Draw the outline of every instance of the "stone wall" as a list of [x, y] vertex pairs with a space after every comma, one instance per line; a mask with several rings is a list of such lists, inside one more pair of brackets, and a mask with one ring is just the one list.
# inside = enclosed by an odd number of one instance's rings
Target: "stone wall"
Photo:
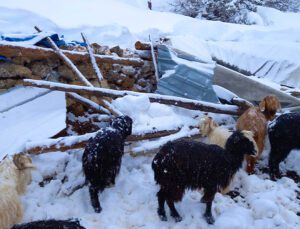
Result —
[[[97, 44], [92, 44], [95, 54], [107, 55], [112, 56], [128, 58], [138, 58], [142, 60], [144, 64], [141, 66], [128, 66], [112, 63], [100, 63], [99, 66], [103, 75], [107, 82], [106, 87], [122, 90], [130, 90], [142, 92], [152, 92], [156, 90], [156, 82], [153, 64], [151, 59], [149, 59], [149, 55], [136, 51], [124, 50], [117, 46], [112, 48], [105, 46], [101, 46]], [[67, 66], [56, 56], [48, 58], [33, 59], [23, 55], [21, 56], [17, 56], [8, 60], [0, 60], [0, 91], [6, 90], [14, 86], [22, 84], [22, 80], [26, 78], [35, 79], [40, 79], [53, 81], [57, 81], [70, 84], [83, 85]], [[81, 61], [72, 61], [94, 86], [99, 86], [99, 84], [91, 64], [89, 61], [88, 63]], [[79, 51], [85, 51], [85, 48], [81, 47], [65, 47], [64, 49]], [[0, 57], [1, 55], [1, 46], [0, 48]]]

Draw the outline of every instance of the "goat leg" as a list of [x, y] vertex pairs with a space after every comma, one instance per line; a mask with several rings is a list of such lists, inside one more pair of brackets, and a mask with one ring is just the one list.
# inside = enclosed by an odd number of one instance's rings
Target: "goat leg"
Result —
[[204, 214], [204, 216], [208, 224], [213, 224], [215, 221], [213, 216], [212, 215], [211, 209], [212, 205], [212, 200], [211, 202], [207, 202], [206, 205], [206, 210]]
[[279, 163], [281, 163], [275, 160], [270, 159], [269, 162], [269, 172], [271, 180], [276, 181], [276, 179], [281, 177], [282, 176], [279, 169]]
[[167, 199], [167, 203], [170, 209], [171, 215], [175, 220], [177, 222], [183, 221], [182, 220], [182, 218], [177, 211], [174, 205], [174, 201], [169, 199]]
[[99, 190], [93, 186], [91, 186], [93, 185], [89, 186], [89, 190], [91, 201], [91, 203], [96, 213], [100, 213], [102, 210], [99, 200], [98, 195]]
[[161, 189], [158, 193], [157, 191], [158, 205], [158, 210], [157, 210], [159, 217], [162, 221], [167, 221], [167, 219], [164, 206], [166, 198], [165, 200], [165, 196], [162, 190]]
[[212, 203], [213, 200], [216, 192], [216, 188], [209, 188], [204, 190], [204, 195], [201, 200], [202, 203], [206, 203], [206, 209], [204, 215], [205, 218], [208, 224], [213, 224], [215, 221], [211, 211]]

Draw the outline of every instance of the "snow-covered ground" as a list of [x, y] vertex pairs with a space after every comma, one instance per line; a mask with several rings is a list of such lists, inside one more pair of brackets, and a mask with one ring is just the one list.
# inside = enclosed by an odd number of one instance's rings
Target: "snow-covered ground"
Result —
[[27, 141], [35, 141], [50, 138], [62, 130], [66, 127], [66, 106], [65, 93], [59, 92], [54, 92], [46, 93], [49, 91], [44, 89], [18, 88], [0, 96], [0, 128], [1, 126], [0, 135], [0, 161], [7, 154], [12, 154], [22, 152], [24, 145]]
[[[284, 13], [271, 9], [260, 8], [256, 16], [261, 24], [250, 26], [198, 20], [162, 11], [168, 10], [168, 1], [152, 0], [154, 11], [147, 10], [147, 0], [54, 0], [48, 3], [37, 0], [0, 0], [0, 34], [21, 33], [29, 34], [36, 31], [32, 27], [36, 25], [45, 31], [53, 31], [65, 36], [66, 40], [81, 40], [80, 32], [84, 32], [91, 41], [106, 45], [120, 45], [124, 47], [133, 47], [135, 41], [139, 39], [147, 41], [149, 33], [155, 40], [160, 36], [168, 36], [172, 38], [174, 46], [208, 61], [214, 56], [249, 71], [254, 72], [267, 60], [271, 63], [272, 69], [266, 65], [261, 71], [259, 76], [278, 82], [300, 87], [299, 70], [300, 14]], [[187, 192], [182, 202], [176, 205], [184, 220], [176, 224], [170, 216], [168, 222], [160, 222], [156, 212], [157, 206], [156, 193], [158, 188], [154, 181], [151, 166], [152, 156], [131, 157], [127, 154], [123, 157], [122, 167], [115, 186], [106, 189], [100, 196], [103, 208], [102, 214], [95, 214], [91, 207], [87, 187], [78, 190], [70, 196], [66, 195], [72, 187], [84, 181], [81, 166], [82, 149], [65, 153], [60, 152], [44, 154], [33, 158], [37, 168], [33, 173], [33, 181], [26, 194], [22, 198], [25, 210], [24, 222], [35, 220], [55, 218], [59, 219], [78, 218], [87, 229], [109, 228], [249, 228], [300, 228], [300, 217], [299, 184], [285, 177], [276, 182], [270, 181], [268, 175], [258, 170], [256, 175], [248, 176], [243, 170], [239, 171], [233, 182], [231, 189], [241, 194], [233, 199], [225, 195], [217, 194], [213, 206], [213, 214], [217, 220], [214, 226], [208, 226], [203, 217], [205, 205], [200, 203], [201, 192]], [[166, 129], [183, 128], [175, 137], [194, 135], [197, 130], [188, 128], [196, 125], [202, 114], [198, 112], [151, 103], [144, 97], [128, 97], [114, 101], [114, 105], [134, 119], [134, 131], [138, 132], [147, 129]], [[30, 103], [31, 107], [21, 106], [13, 112], [0, 113], [1, 129], [0, 136], [2, 149], [15, 150], [29, 138], [23, 121], [34, 118], [30, 112], [35, 106], [35, 115], [39, 114], [39, 122], [31, 122], [29, 126], [35, 126], [43, 129], [43, 135], [33, 133], [37, 129], [32, 128], [34, 140], [39, 140], [53, 136], [53, 130], [65, 121], [65, 100], [58, 107], [52, 106], [43, 107], [40, 103]], [[300, 151], [293, 151], [285, 162], [281, 164], [281, 169], [295, 171], [300, 175]], [[136, 150], [153, 149], [171, 138], [165, 137], [158, 142], [152, 141], [144, 141], [128, 147]], [[234, 128], [234, 121], [230, 116], [212, 115], [218, 122]], [[0, 96], [0, 110], [19, 103], [17, 100], [6, 104], [7, 100]], [[268, 146], [258, 167], [267, 167]], [[58, 94], [50, 93], [45, 96], [55, 96], [51, 100], [56, 102]], [[10, 129], [4, 133], [3, 126]], [[43, 111], [51, 116], [43, 116]], [[23, 92], [22, 97], [29, 95]]]
[[[49, 219], [54, 218], [59, 219], [78, 218], [87, 229], [108, 228], [237, 228], [257, 228], [300, 228], [300, 221], [299, 217], [300, 207], [299, 196], [296, 191], [300, 191], [299, 184], [288, 178], [284, 177], [276, 182], [270, 181], [269, 176], [257, 169], [257, 175], [247, 175], [243, 169], [236, 175], [230, 189], [241, 194], [233, 199], [227, 195], [217, 194], [213, 204], [213, 213], [216, 219], [215, 226], [208, 226], [203, 217], [205, 206], [199, 202], [203, 193], [187, 191], [182, 201], [176, 205], [183, 218], [183, 222], [177, 223], [169, 216], [169, 222], [161, 222], [156, 213], [157, 205], [156, 193], [159, 187], [155, 184], [151, 167], [152, 155], [146, 156], [132, 157], [127, 153], [123, 158], [121, 170], [114, 186], [106, 189], [99, 197], [104, 211], [99, 214], [95, 214], [91, 206], [87, 187], [80, 189], [69, 195], [70, 191], [84, 180], [81, 165], [82, 150], [75, 150], [68, 153], [50, 153], [34, 157], [33, 161], [37, 168], [33, 173], [33, 182], [29, 187], [26, 195], [22, 197], [25, 208], [24, 222], [41, 219]], [[135, 98], [128, 96], [115, 100], [114, 105], [125, 114], [130, 115], [134, 121], [134, 133], [142, 129], [163, 127], [169, 129], [185, 126], [196, 125], [202, 116], [201, 112], [187, 110], [179, 108], [172, 108], [156, 103], [150, 104], [146, 97]], [[293, 170], [299, 172], [300, 155], [298, 151], [293, 151], [286, 161], [280, 165], [283, 170]], [[220, 123], [224, 123], [229, 127], [233, 127], [234, 121], [230, 116], [220, 115], [212, 115]], [[268, 145], [262, 159], [257, 167], [262, 168], [267, 167], [267, 156], [269, 149]], [[149, 149], [156, 143], [144, 141], [133, 147], [142, 147]], [[187, 129], [183, 129], [182, 135], [188, 134]], [[164, 138], [159, 141], [160, 145], [164, 142]]]

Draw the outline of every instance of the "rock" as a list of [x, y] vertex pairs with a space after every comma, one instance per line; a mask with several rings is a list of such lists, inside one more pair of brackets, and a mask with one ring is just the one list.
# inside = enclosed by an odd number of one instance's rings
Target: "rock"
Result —
[[121, 85], [123, 89], [127, 89], [130, 90], [134, 85], [135, 81], [136, 80], [128, 77], [126, 77], [123, 81]]
[[116, 53], [119, 57], [123, 57], [123, 50], [118, 46], [116, 46], [110, 49], [111, 53]]
[[126, 75], [130, 76], [134, 76], [136, 72], [135, 68], [134, 68], [131, 66], [123, 66], [121, 70], [121, 72], [125, 74]]
[[104, 55], [110, 55], [111, 53], [111, 51], [110, 51], [108, 46], [102, 46], [96, 43], [92, 43], [94, 44], [91, 44], [91, 46], [95, 54]]
[[141, 78], [143, 79], [139, 79], [137, 82], [137, 84], [141, 86], [142, 87], [146, 87], [148, 83], [145, 79]]
[[[58, 72], [54, 71], [53, 68], [50, 63], [48, 64], [47, 62], [41, 61], [35, 61], [30, 64], [29, 67], [34, 75], [39, 77], [39, 79], [45, 79], [51, 81], [57, 81], [59, 77], [59, 76]], [[32, 76], [31, 78], [33, 78]]]
[[60, 75], [62, 77], [67, 80], [71, 81], [76, 79], [75, 75], [73, 73], [67, 66], [63, 65], [62, 65], [58, 67], [58, 72]]
[[31, 74], [32, 76], [32, 71], [28, 68], [24, 66], [10, 63], [4, 62], [6, 63], [0, 63], [0, 78], [30, 78]]
[[119, 72], [122, 70], [122, 66], [118, 64], [113, 64], [112, 67], [114, 71]]
[[0, 88], [3, 89], [8, 89], [15, 86], [16, 85], [22, 84], [22, 81], [20, 80], [8, 79], [2, 80], [4, 79], [0, 79]]

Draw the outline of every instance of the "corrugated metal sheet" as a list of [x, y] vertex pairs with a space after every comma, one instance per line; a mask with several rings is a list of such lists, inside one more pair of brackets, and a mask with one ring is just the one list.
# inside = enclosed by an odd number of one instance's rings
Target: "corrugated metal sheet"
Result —
[[215, 65], [211, 63], [205, 63], [200, 60], [196, 57], [180, 51], [179, 50], [175, 50], [168, 46], [164, 45], [158, 45], [158, 69], [160, 74], [160, 78], [158, 82], [157, 93], [166, 95], [170, 95], [193, 99], [211, 102], [218, 103], [219, 101], [212, 87], [213, 75]]

